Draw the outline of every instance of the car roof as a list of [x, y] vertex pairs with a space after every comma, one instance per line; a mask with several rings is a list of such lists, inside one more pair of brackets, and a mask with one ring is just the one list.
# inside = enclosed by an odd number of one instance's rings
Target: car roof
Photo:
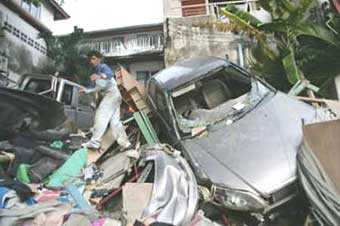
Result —
[[231, 64], [226, 60], [221, 58], [208, 56], [203, 56], [199, 57], [196, 57], [177, 62], [177, 63], [155, 74], [153, 78], [156, 80], [161, 88], [166, 91], [172, 90], [186, 83], [205, 75], [210, 72], [222, 67]]

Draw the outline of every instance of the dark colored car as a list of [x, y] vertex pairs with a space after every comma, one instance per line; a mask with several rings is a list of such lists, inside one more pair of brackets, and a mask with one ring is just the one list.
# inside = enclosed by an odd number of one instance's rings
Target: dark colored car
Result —
[[0, 141], [9, 139], [15, 136], [18, 132], [24, 128], [29, 127], [31, 130], [38, 131], [49, 129], [53, 129], [61, 125], [66, 119], [63, 105], [49, 98], [36, 94], [18, 90], [0, 87]]
[[289, 201], [297, 194], [296, 181], [296, 156], [298, 148], [302, 140], [302, 124], [312, 122], [315, 118], [317, 113], [315, 108], [281, 92], [277, 91], [260, 79], [234, 64], [223, 59], [212, 57], [199, 57], [185, 60], [163, 70], [158, 73], [148, 81], [147, 90], [147, 99], [159, 119], [163, 141], [168, 142], [181, 151], [189, 161], [200, 184], [210, 187], [214, 203], [233, 210], [266, 213]]

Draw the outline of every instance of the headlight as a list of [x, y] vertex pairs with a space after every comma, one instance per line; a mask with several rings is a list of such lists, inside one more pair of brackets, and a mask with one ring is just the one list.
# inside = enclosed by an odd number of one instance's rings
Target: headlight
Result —
[[242, 211], [259, 211], [264, 209], [268, 204], [265, 200], [258, 196], [249, 192], [236, 190], [232, 190], [230, 189], [213, 186], [212, 189], [212, 196], [214, 201], [230, 209]]

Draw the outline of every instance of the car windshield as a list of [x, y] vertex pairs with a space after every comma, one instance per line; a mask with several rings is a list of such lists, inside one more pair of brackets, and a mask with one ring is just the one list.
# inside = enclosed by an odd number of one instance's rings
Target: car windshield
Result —
[[233, 66], [228, 66], [222, 70], [213, 74], [207, 76], [195, 82], [175, 90], [171, 96], [178, 127], [183, 137], [192, 137], [213, 127], [223, 121], [223, 125], [227, 125], [232, 123], [243, 116], [257, 105], [266, 95], [271, 90], [257, 79], [251, 77]]

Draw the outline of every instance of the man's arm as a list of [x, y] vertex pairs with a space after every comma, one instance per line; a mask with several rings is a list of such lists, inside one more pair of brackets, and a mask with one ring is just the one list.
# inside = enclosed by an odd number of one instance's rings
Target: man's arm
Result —
[[113, 70], [107, 65], [106, 64], [102, 64], [98, 69], [95, 74], [97, 74], [97, 76], [94, 76], [94, 79], [105, 79], [112, 78], [114, 74]]
[[98, 92], [106, 88], [108, 84], [108, 81], [104, 79], [98, 79], [93, 82], [95, 82], [95, 86], [94, 88], [90, 88], [85, 90], [85, 93], [91, 93]]

